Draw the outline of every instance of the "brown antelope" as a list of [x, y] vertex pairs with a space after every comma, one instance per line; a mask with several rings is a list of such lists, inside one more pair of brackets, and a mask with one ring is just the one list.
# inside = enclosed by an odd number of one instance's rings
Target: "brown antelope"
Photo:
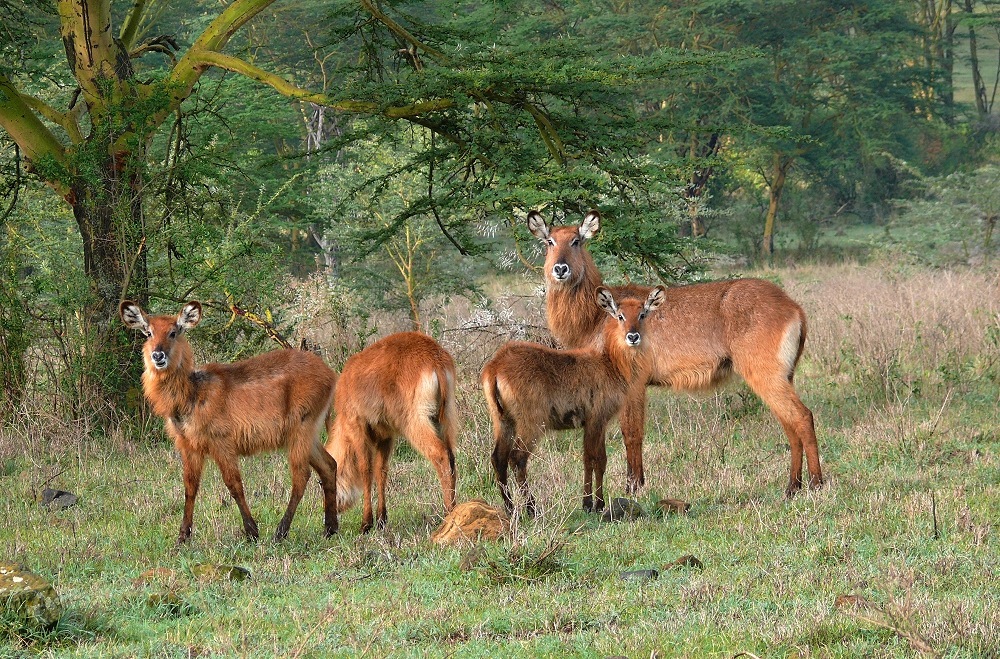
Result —
[[[806, 318], [802, 308], [777, 286], [761, 279], [743, 279], [670, 288], [660, 311], [649, 318], [646, 332], [653, 362], [648, 384], [686, 391], [705, 390], [718, 386], [735, 373], [742, 377], [779, 420], [788, 438], [791, 450], [791, 469], [785, 496], [791, 496], [801, 488], [803, 450], [807, 460], [811, 487], [820, 487], [823, 482], [812, 413], [800, 400], [793, 386], [794, 370], [803, 351], [806, 335]], [[557, 339], [569, 348], [596, 344], [601, 341], [602, 313], [590, 302], [603, 279], [584, 245], [600, 230], [600, 214], [590, 211], [579, 226], [548, 226], [540, 214], [532, 210], [527, 217], [528, 230], [546, 245], [545, 277], [547, 286], [546, 305], [548, 326]], [[636, 388], [623, 407], [620, 421], [626, 449], [628, 488], [633, 493], [645, 484], [642, 456], [646, 401], [644, 388]], [[644, 298], [650, 289], [639, 286], [612, 287], [614, 296]]]
[[632, 388], [644, 388], [648, 377], [650, 348], [644, 334], [648, 316], [663, 303], [665, 290], [662, 286], [651, 289], [644, 301], [631, 298], [616, 301], [610, 289], [598, 286], [591, 306], [612, 316], [602, 324], [602, 342], [598, 347], [558, 350], [534, 343], [510, 342], [502, 346], [483, 369], [481, 381], [494, 428], [495, 447], [491, 459], [507, 511], [514, 509], [507, 483], [508, 466], [512, 466], [529, 515], [534, 515], [535, 503], [526, 486], [526, 466], [540, 436], [547, 430], [564, 430], [583, 426], [584, 432], [584, 467], [583, 508], [590, 511], [603, 509], [605, 503], [603, 481], [607, 461], [605, 440], [606, 426], [619, 412]]
[[239, 456], [287, 447], [292, 479], [291, 497], [273, 538], [278, 541], [285, 538], [313, 468], [320, 476], [324, 497], [326, 536], [337, 533], [336, 488], [337, 466], [318, 440], [322, 424], [330, 425], [329, 412], [338, 376], [316, 354], [297, 350], [277, 350], [230, 364], [211, 363], [195, 370], [192, 350], [184, 332], [198, 324], [203, 314], [199, 302], [188, 302], [177, 316], [148, 316], [136, 303], [126, 300], [120, 304], [119, 313], [125, 325], [147, 337], [143, 347], [144, 371], [142, 378], [144, 393], [154, 412], [164, 419], [166, 429], [182, 458], [185, 491], [185, 504], [178, 542], [186, 542], [191, 534], [194, 504], [199, 487], [206, 454], [217, 463], [224, 482], [238, 504], [247, 538], [256, 541], [260, 533], [246, 501], [239, 466]]
[[[455, 403], [455, 367], [451, 355], [427, 335], [416, 332], [402, 332], [385, 337], [349, 358], [343, 368], [334, 400], [335, 417], [326, 448], [339, 464], [338, 507], [341, 512], [353, 506], [359, 495], [363, 495], [361, 534], [370, 531], [374, 522], [383, 529], [387, 522], [385, 492], [388, 470], [397, 437], [402, 436], [435, 467], [440, 481], [446, 512], [454, 508], [456, 495], [455, 446], [458, 420]], [[372, 512], [372, 487], [373, 473], [378, 496], [377, 517]]]

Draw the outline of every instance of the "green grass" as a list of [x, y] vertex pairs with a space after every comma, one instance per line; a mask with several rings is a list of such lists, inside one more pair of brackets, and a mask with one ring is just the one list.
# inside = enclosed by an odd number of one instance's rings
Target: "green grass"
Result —
[[[789, 454], [780, 426], [740, 385], [700, 398], [652, 392], [645, 455], [648, 485], [640, 500], [649, 512], [660, 496], [690, 501], [691, 513], [606, 525], [578, 510], [582, 471], [579, 438], [571, 433], [547, 440], [529, 465], [529, 482], [539, 500], [540, 517], [521, 521], [510, 537], [476, 551], [434, 547], [427, 537], [441, 519], [441, 496], [431, 467], [410, 449], [400, 449], [391, 468], [388, 532], [358, 536], [359, 510], [344, 513], [339, 537], [323, 539], [319, 488], [314, 478], [285, 543], [244, 543], [238, 513], [214, 467], [206, 469], [189, 546], [174, 546], [183, 500], [179, 463], [155, 420], [146, 436], [91, 440], [82, 431], [40, 417], [23, 419], [0, 434], [0, 552], [54, 581], [67, 609], [56, 630], [29, 636], [0, 617], [0, 656], [560, 656], [734, 656], [744, 651], [760, 657], [910, 657], [920, 641], [947, 657], [1000, 657], [1000, 557], [996, 538], [1000, 493], [999, 355], [986, 337], [989, 324], [999, 322], [995, 283], [973, 273], [918, 273], [909, 278], [849, 267], [775, 272], [810, 314], [810, 344], [796, 384], [815, 415], [827, 487], [784, 501]], [[474, 379], [482, 358], [459, 347], [452, 346], [462, 368], [459, 498], [500, 502], [489, 466], [490, 430]], [[286, 504], [289, 477], [283, 455], [245, 459], [243, 478], [263, 535], [272, 533]], [[253, 571], [248, 581], [197, 580], [190, 568], [201, 563], [240, 565]], [[48, 482], [82, 497], [76, 507], [52, 513], [32, 500]], [[617, 430], [609, 439], [609, 494], [622, 496], [625, 458]], [[839, 594], [861, 595], [876, 608], [860, 611], [833, 606]], [[697, 556], [705, 568], [662, 569], [685, 553]], [[661, 569], [653, 581], [622, 581], [624, 570]], [[178, 603], [150, 606], [150, 595], [174, 592]], [[138, 579], [150, 568], [170, 568], [175, 576]], [[922, 294], [918, 305], [903, 304], [908, 290]]]

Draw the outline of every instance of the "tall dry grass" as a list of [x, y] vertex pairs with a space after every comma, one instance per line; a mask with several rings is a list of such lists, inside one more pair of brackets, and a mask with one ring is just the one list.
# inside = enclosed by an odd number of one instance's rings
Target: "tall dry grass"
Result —
[[957, 385], [962, 377], [981, 377], [1000, 366], [1000, 274], [969, 270], [959, 271], [925, 270], [902, 274], [885, 267], [844, 265], [807, 269], [784, 279], [786, 290], [805, 307], [808, 316], [807, 369], [811, 375], [842, 381], [869, 382], [888, 397], [899, 395], [899, 388], [921, 379], [937, 383], [950, 378]]

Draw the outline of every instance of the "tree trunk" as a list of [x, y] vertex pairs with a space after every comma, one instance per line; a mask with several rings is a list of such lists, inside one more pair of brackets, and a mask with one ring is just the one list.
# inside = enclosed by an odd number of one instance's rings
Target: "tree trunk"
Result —
[[128, 162], [138, 163], [141, 159], [132, 154], [127, 157], [108, 158], [102, 163], [96, 180], [77, 179], [67, 199], [71, 206], [82, 238], [85, 274], [89, 282], [89, 298], [79, 317], [83, 346], [78, 356], [80, 373], [76, 394], [80, 398], [76, 407], [79, 413], [107, 418], [114, 410], [124, 408], [128, 390], [137, 386], [141, 365], [136, 355], [134, 338], [124, 331], [118, 317], [118, 305], [123, 298], [135, 299], [144, 307], [148, 301], [148, 279], [145, 231], [139, 175], [134, 167], [124, 165]]
[[787, 173], [793, 159], [784, 157], [776, 152], [773, 159], [772, 179], [769, 186], [769, 203], [765, 222], [761, 253], [763, 258], [770, 259], [774, 252], [774, 234], [775, 222]]
[[[969, 38], [969, 47], [970, 67], [972, 75], [977, 114], [980, 119], [986, 117], [989, 113], [990, 109], [988, 104], [986, 88], [981, 72], [980, 62], [978, 56], [978, 50], [977, 37], [974, 26], [971, 23], [968, 28]], [[964, 5], [966, 13], [971, 17], [974, 13], [974, 4], [973, 0], [965, 0]]]

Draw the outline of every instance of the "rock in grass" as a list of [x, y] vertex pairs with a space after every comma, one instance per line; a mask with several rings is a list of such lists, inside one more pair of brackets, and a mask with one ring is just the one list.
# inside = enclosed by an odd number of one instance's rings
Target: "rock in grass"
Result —
[[691, 506], [690, 504], [681, 500], [669, 498], [665, 498], [658, 501], [657, 505], [663, 514], [683, 514], [687, 513]]
[[437, 545], [452, 545], [472, 543], [484, 540], [495, 540], [507, 533], [510, 527], [510, 519], [504, 511], [481, 500], [472, 500], [456, 506], [445, 518], [439, 528], [432, 533], [431, 540]]
[[459, 568], [462, 572], [467, 572], [476, 568], [481, 562], [484, 556], [484, 551], [482, 545], [476, 545], [467, 552], [465, 554], [460, 561]]
[[0, 608], [11, 613], [29, 628], [45, 629], [53, 627], [61, 616], [63, 609], [57, 593], [53, 587], [47, 580], [17, 564], [0, 564]]
[[218, 581], [227, 580], [243, 582], [251, 577], [251, 572], [246, 568], [230, 565], [221, 565], [206, 563], [194, 565], [190, 568], [192, 575], [201, 581]]
[[629, 581], [649, 581], [657, 579], [659, 575], [659, 571], [655, 569], [641, 569], [643, 570], [638, 570], [623, 572], [620, 576], [622, 580]]
[[638, 519], [644, 516], [645, 512], [639, 503], [626, 498], [616, 498], [611, 501], [609, 505], [602, 515], [602, 520], [606, 522], [629, 521]]
[[78, 496], [70, 492], [48, 488], [45, 488], [41, 494], [40, 505], [49, 507], [52, 510], [59, 510], [71, 507], [76, 504], [78, 500]]
[[186, 615], [195, 612], [194, 607], [184, 599], [180, 592], [172, 588], [167, 588], [149, 594], [146, 600], [147, 607], [158, 610], [170, 616], [175, 616]]
[[699, 559], [692, 555], [684, 555], [671, 562], [664, 566], [664, 570], [669, 570], [673, 569], [686, 568], [696, 569], [700, 570], [704, 568], [704, 564]]

